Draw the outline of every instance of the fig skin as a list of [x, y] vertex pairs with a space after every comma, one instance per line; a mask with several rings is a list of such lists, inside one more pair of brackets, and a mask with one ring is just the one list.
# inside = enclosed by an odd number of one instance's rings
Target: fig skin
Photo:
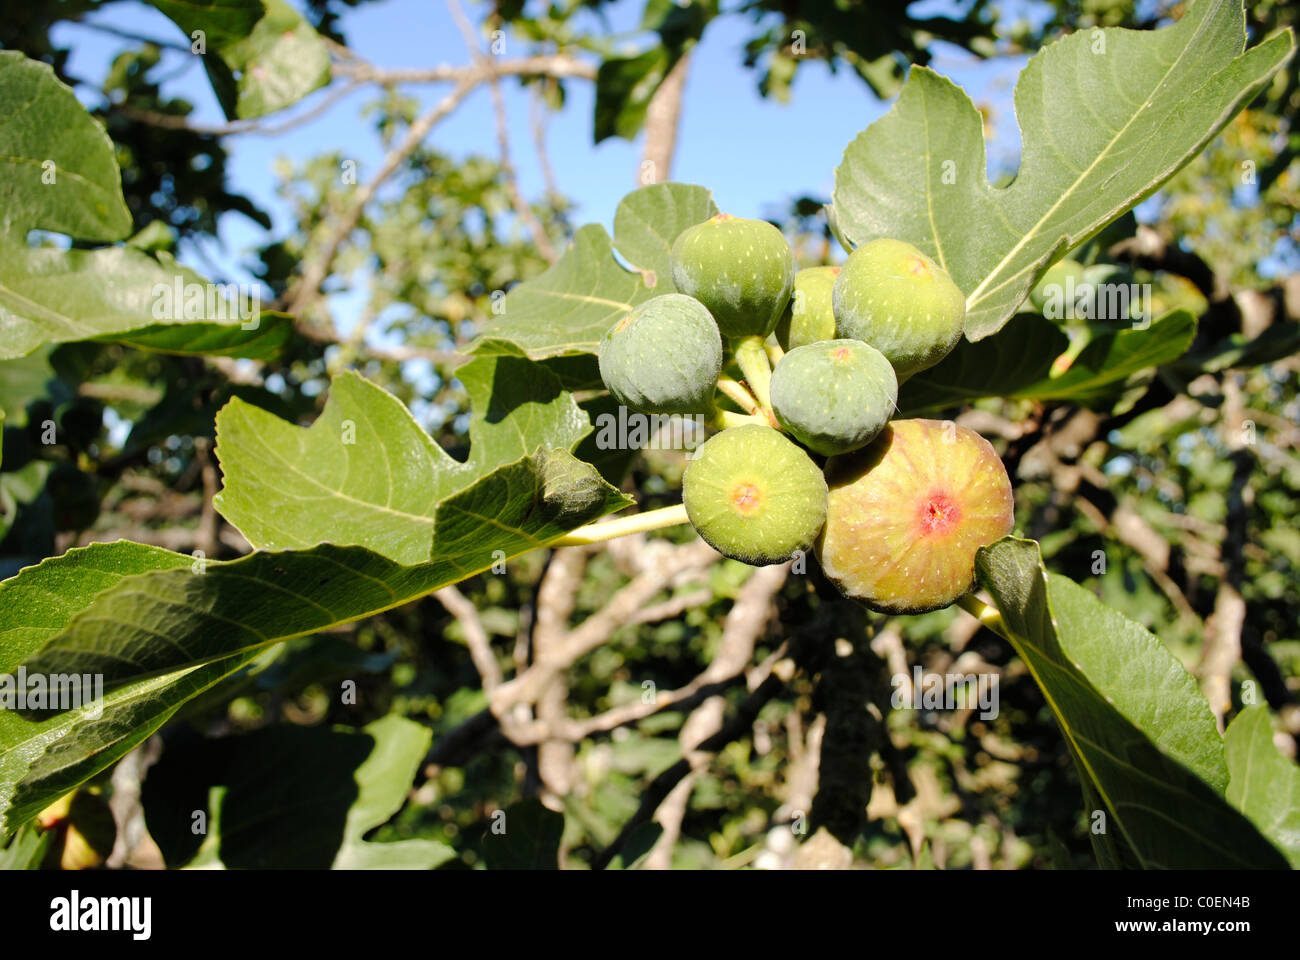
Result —
[[917, 419], [893, 421], [870, 446], [848, 456], [832, 458], [825, 466], [829, 489], [827, 522], [817, 545], [817, 555], [826, 575], [844, 595], [884, 614], [919, 614], [947, 607], [973, 587], [974, 560], [977, 550], [1010, 534], [1014, 523], [1014, 503], [1009, 476], [991, 444], [976, 432], [949, 422]]
[[833, 284], [840, 271], [838, 266], [819, 266], [800, 270], [796, 272], [792, 297], [774, 333], [783, 350], [789, 351], [804, 345], [836, 338], [836, 329], [832, 301]]
[[860, 246], [849, 255], [833, 287], [833, 307], [838, 337], [862, 340], [880, 350], [893, 363], [900, 385], [916, 373], [935, 365], [954, 349], [964, 333], [965, 296], [939, 265], [909, 243], [881, 237]]
[[795, 265], [793, 252], [781, 231], [768, 222], [719, 214], [686, 230], [678, 236], [671, 249], [672, 278], [678, 290], [697, 299], [709, 309], [724, 339], [736, 339], [749, 336], [766, 337], [772, 333], [790, 299], [794, 284]]
[[714, 320], [702, 303], [682, 294], [667, 294], [647, 300], [622, 318], [604, 335], [597, 354], [602, 381], [621, 404], [642, 413], [669, 414], [705, 413], [711, 409], [713, 393], [722, 365], [722, 342]]
[[733, 427], [716, 434], [703, 444], [688, 465], [683, 478], [683, 500], [689, 519], [700, 536], [723, 555], [758, 567], [792, 560], [797, 551], [810, 551], [826, 518], [827, 486], [821, 471], [805, 452], [773, 428], [756, 424]]
[[777, 363], [771, 379], [771, 399], [774, 412], [781, 425], [797, 440], [813, 451], [828, 456], [847, 453], [866, 445], [883, 429], [896, 409], [898, 388], [894, 370], [885, 356], [873, 347], [858, 340], [827, 340], [795, 348]]

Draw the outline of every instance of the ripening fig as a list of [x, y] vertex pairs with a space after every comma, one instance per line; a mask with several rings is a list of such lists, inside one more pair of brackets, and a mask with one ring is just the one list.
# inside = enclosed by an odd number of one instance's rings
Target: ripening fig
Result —
[[799, 270], [795, 275], [793, 295], [775, 331], [778, 343], [786, 351], [815, 342], [833, 339], [836, 331], [832, 303], [832, 288], [841, 268], [833, 266], [821, 266]]
[[680, 294], [666, 294], [647, 301], [625, 315], [607, 333], [599, 346], [598, 361], [602, 380], [619, 402], [639, 412], [664, 414], [705, 412], [711, 408], [713, 392], [722, 365], [722, 344], [718, 329], [707, 309], [693, 298]]
[[871, 445], [855, 453], [831, 459], [825, 467], [829, 490], [827, 521], [816, 550], [824, 572], [844, 595], [884, 614], [923, 613], [949, 606], [973, 586], [975, 552], [1012, 532], [1014, 499], [1007, 471], [990, 443], [974, 431], [946, 421], [914, 419], [892, 421]]
[[900, 384], [916, 373], [940, 362], [957, 344], [962, 337], [965, 314], [965, 296], [939, 264], [908, 243], [882, 237], [859, 246], [848, 256], [833, 287], [833, 305], [838, 337], [860, 339], [881, 351], [894, 366]]
[[723, 337], [733, 339], [750, 336], [765, 337], [772, 333], [792, 293], [795, 271], [793, 252], [781, 231], [768, 222], [720, 214], [682, 231], [671, 248], [672, 278], [678, 289], [702, 302], [712, 314]]
[[781, 358], [772, 374], [770, 392], [773, 410], [779, 422], [790, 434], [810, 449], [826, 456], [846, 453], [864, 446], [882, 430], [895, 410], [897, 401], [897, 381], [893, 368], [882, 353], [861, 341], [844, 339], [823, 341], [795, 348]]
[[683, 477], [683, 501], [691, 523], [703, 539], [724, 555], [755, 566], [789, 561], [797, 552], [810, 550], [827, 515], [827, 485], [821, 471], [803, 450], [772, 428], [756, 424], [729, 428], [707, 440], [689, 463]]

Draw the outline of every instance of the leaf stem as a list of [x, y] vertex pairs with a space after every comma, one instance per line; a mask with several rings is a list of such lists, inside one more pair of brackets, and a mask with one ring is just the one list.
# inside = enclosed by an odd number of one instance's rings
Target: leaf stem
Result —
[[774, 370], [776, 366], [785, 355], [785, 351], [778, 343], [765, 343], [765, 350], [768, 356], [771, 366]]
[[554, 547], [584, 545], [607, 541], [628, 535], [677, 525], [689, 522], [684, 505], [679, 504], [624, 517], [586, 525], [573, 530], [569, 534], [550, 543]]
[[733, 342], [733, 352], [750, 389], [758, 401], [764, 412], [771, 413], [770, 388], [771, 366], [764, 344], [764, 338], [755, 335], [740, 338]]
[[957, 604], [965, 611], [977, 619], [981, 624], [1009, 641], [1011, 640], [1008, 629], [1005, 624], [999, 611], [976, 596], [974, 592], [969, 592], [958, 599]]

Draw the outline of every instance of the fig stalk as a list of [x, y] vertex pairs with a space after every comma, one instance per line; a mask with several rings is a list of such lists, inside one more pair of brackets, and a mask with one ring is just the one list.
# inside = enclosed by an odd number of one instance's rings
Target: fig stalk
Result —
[[738, 405], [749, 415], [762, 415], [761, 408], [757, 400], [744, 385], [729, 377], [720, 376], [717, 381], [718, 390]]
[[956, 603], [966, 612], [975, 618], [982, 625], [1010, 642], [1014, 642], [998, 609], [986, 603], [978, 597], [972, 591], [959, 597]]
[[689, 519], [684, 505], [678, 504], [612, 520], [599, 521], [576, 528], [567, 535], [550, 542], [549, 546], [555, 547], [585, 545], [603, 542], [624, 536], [687, 523]]
[[763, 411], [770, 414], [771, 410], [770, 388], [771, 368], [763, 337], [756, 335], [737, 339], [733, 343], [733, 350], [737, 363], [745, 377], [748, 386], [758, 401]]

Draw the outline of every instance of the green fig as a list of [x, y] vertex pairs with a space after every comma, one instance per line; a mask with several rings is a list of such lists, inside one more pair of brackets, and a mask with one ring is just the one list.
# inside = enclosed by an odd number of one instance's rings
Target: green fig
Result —
[[832, 302], [832, 289], [841, 268], [834, 266], [820, 266], [800, 270], [796, 273], [792, 297], [775, 331], [778, 343], [786, 351], [815, 342], [833, 339], [836, 333]]
[[718, 329], [707, 309], [693, 298], [680, 294], [666, 294], [647, 301], [625, 315], [610, 329], [599, 346], [598, 361], [602, 380], [619, 402], [639, 412], [665, 414], [705, 413], [711, 408], [713, 393], [722, 365], [722, 344]]
[[942, 268], [913, 245], [900, 241], [883, 238], [867, 242], [850, 253], [833, 287], [833, 306], [838, 337], [862, 340], [880, 350], [893, 364], [900, 384], [914, 374], [938, 363], [957, 345], [963, 333], [965, 296]]
[[795, 438], [813, 451], [827, 456], [846, 453], [864, 446], [882, 430], [895, 410], [897, 401], [897, 381], [893, 368], [882, 353], [861, 341], [844, 339], [822, 341], [795, 348], [781, 358], [772, 374], [770, 392], [773, 410], [780, 424]]
[[697, 299], [706, 306], [715, 319], [723, 337], [733, 339], [750, 336], [765, 337], [772, 333], [793, 291], [795, 271], [793, 252], [781, 231], [768, 222], [719, 214], [682, 232], [671, 247], [672, 280], [680, 291]]
[[1050, 302], [1055, 303], [1057, 316], [1063, 317], [1066, 312], [1063, 306], [1067, 299], [1073, 299], [1075, 289], [1080, 288], [1084, 281], [1084, 267], [1076, 261], [1068, 258], [1059, 261], [1049, 267], [1029, 294], [1030, 303], [1038, 312], [1044, 312]]
[[755, 566], [789, 561], [799, 551], [810, 550], [826, 517], [827, 487], [821, 471], [803, 450], [772, 428], [756, 424], [733, 427], [718, 433], [703, 444], [687, 467], [683, 479], [683, 501], [691, 523], [703, 539], [724, 555]]

